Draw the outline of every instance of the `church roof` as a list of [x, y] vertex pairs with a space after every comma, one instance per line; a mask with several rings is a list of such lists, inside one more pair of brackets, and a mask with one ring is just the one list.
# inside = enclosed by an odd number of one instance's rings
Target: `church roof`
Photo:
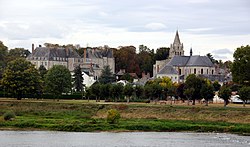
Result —
[[178, 32], [178, 31], [177, 29], [174, 41], [174, 44], [181, 44]]
[[54, 57], [59, 57], [64, 58], [68, 57], [69, 58], [80, 58], [80, 57], [77, 52], [73, 49], [68, 48], [68, 54], [65, 48], [55, 48], [41, 47], [37, 47], [34, 51], [33, 53], [28, 56], [28, 59], [37, 58], [35, 57], [40, 57], [42, 59], [46, 58], [46, 60], [53, 60]]
[[182, 66], [182, 67], [187, 66], [191, 66], [208, 67], [212, 67], [214, 66], [210, 59], [206, 56], [174, 56], [167, 65], [176, 66]]
[[113, 54], [112, 49], [101, 49], [95, 48], [97, 49], [87, 49], [87, 52], [86, 57], [89, 58], [101, 58], [105, 57], [109, 58], [113, 58]]
[[167, 65], [161, 70], [160, 71], [158, 74], [178, 74], [178, 72], [172, 67], [174, 66]]

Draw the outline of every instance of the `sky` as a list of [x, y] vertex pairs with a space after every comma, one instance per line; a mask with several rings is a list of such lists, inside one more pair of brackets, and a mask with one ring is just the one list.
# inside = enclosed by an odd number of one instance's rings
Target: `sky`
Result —
[[215, 59], [224, 61], [229, 60], [233, 60], [233, 53], [237, 47], [244, 46], [250, 43], [250, 1], [248, 0], [154, 0], [21, 0], [0, 0], [0, 39], [9, 49], [16, 48], [25, 48], [31, 50], [31, 44], [34, 43], [36, 47], [45, 43], [70, 44], [79, 44], [82, 48], [87, 46], [94, 47], [107, 45], [111, 47], [115, 47], [132, 45], [137, 47], [142, 44], [152, 49], [156, 49], [160, 47], [169, 47], [174, 40], [176, 30], [178, 30], [181, 42], [184, 44], [185, 55], [188, 55], [191, 47], [194, 55], [205, 55], [210, 52]]

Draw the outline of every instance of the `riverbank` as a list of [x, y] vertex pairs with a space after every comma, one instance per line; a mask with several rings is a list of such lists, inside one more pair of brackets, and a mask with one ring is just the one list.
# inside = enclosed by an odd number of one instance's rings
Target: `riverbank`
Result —
[[[223, 109], [223, 105], [220, 106], [211, 104], [210, 106], [206, 107], [202, 105], [191, 106], [181, 105], [159, 105], [138, 103], [134, 104], [100, 103], [81, 101], [61, 101], [23, 100], [19, 101], [2, 99], [0, 102], [0, 129], [43, 130], [69, 131], [82, 132], [105, 131], [184, 131], [207, 132], [226, 132], [250, 135], [250, 108], [236, 107], [233, 105]], [[107, 110], [116, 109], [121, 113], [121, 118], [118, 124], [108, 124], [106, 121]], [[16, 116], [14, 120], [10, 121], [5, 121], [2, 116], [6, 111], [13, 111]]]

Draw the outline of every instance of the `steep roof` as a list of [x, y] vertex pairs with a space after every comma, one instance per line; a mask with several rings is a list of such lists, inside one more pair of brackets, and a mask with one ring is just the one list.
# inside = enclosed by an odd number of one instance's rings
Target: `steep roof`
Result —
[[214, 66], [210, 59], [206, 56], [174, 56], [167, 65], [176, 66], [182, 66], [182, 67], [187, 66], [191, 66], [208, 67], [212, 67]]
[[190, 58], [186, 65], [187, 66], [201, 66], [210, 67], [214, 66], [210, 59], [206, 56], [190, 56]]
[[174, 44], [181, 44], [178, 32], [178, 31], [177, 29], [174, 41], [173, 45]]
[[187, 63], [190, 57], [188, 56], [174, 56], [170, 61], [168, 64], [168, 65], [175, 66], [186, 66]]
[[172, 67], [174, 66], [167, 65], [161, 70], [160, 71], [158, 74], [178, 74], [178, 72]]
[[109, 58], [113, 58], [113, 53], [112, 49], [87, 49], [87, 52], [86, 57], [89, 58], [101, 58], [105, 57]]
[[54, 57], [59, 57], [64, 58], [68, 57], [69, 58], [80, 58], [80, 57], [77, 52], [73, 49], [68, 49], [68, 54], [65, 48], [55, 48], [41, 47], [37, 47], [32, 54], [29, 55], [28, 58], [29, 59], [36, 57], [46, 58], [48, 60], [53, 60]]

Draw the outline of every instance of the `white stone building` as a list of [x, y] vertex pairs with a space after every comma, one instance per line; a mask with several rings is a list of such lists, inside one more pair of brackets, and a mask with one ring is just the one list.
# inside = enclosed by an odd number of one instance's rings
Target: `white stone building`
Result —
[[154, 66], [154, 77], [167, 77], [171, 78], [173, 82], [180, 82], [184, 81], [186, 77], [190, 74], [200, 75], [206, 77], [211, 77], [211, 75], [215, 75], [215, 67], [208, 57], [206, 56], [201, 56], [197, 55], [193, 56], [192, 53], [192, 48], [190, 51], [190, 56], [184, 56], [183, 44], [180, 41], [178, 32], [177, 30], [174, 42], [170, 47], [169, 58], [165, 60], [160, 61], [156, 61], [156, 63]]

